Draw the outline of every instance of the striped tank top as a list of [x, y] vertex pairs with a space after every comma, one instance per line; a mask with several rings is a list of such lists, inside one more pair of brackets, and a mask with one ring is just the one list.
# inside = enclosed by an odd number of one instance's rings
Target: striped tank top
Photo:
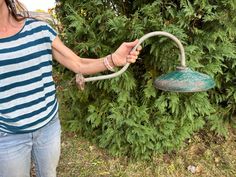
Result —
[[45, 22], [27, 18], [23, 27], [16, 35], [4, 38], [0, 38], [0, 131], [14, 134], [32, 132], [46, 125], [56, 114], [58, 110], [58, 103], [57, 101], [55, 87], [52, 76], [52, 42], [57, 35], [54, 29]]

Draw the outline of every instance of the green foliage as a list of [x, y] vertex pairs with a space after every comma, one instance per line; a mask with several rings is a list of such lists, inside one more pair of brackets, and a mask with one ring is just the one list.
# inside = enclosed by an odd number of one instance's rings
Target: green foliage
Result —
[[[85, 91], [81, 92], [74, 86], [61, 89], [58, 93], [61, 104], [61, 112], [64, 122], [71, 130], [79, 132], [97, 143], [102, 147], [108, 149], [113, 155], [126, 155], [136, 158], [149, 159], [153, 153], [169, 152], [179, 148], [193, 133], [201, 130], [205, 126], [218, 133], [227, 136], [228, 126], [235, 125], [236, 95], [236, 48], [235, 44], [236, 34], [236, 0], [197, 0], [193, 1], [189, 0], [174, 1], [166, 0], [126, 1], [114, 0], [93, 0], [89, 1], [61, 0], [56, 10], [62, 25], [61, 32], [64, 42], [78, 54], [82, 57], [92, 57], [97, 58], [111, 53], [124, 41], [130, 41], [141, 37], [145, 34], [152, 31], [167, 31], [178, 37], [183, 43], [185, 47], [188, 67], [210, 75], [216, 80], [216, 88], [204, 93], [194, 93], [182, 94], [165, 92], [153, 89], [153, 81], [157, 75], [171, 71], [179, 64], [177, 47], [168, 39], [163, 37], [157, 37], [145, 41], [141, 55], [142, 60], [129, 67], [128, 71], [119, 77], [108, 80], [87, 83]], [[73, 76], [71, 72], [59, 67], [57, 71], [64, 81]]]

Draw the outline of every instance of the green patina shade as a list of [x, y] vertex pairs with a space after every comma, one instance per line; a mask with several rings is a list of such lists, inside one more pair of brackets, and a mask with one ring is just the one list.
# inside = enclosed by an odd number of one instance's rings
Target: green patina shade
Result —
[[215, 83], [213, 79], [209, 76], [192, 70], [188, 68], [184, 68], [178, 67], [176, 71], [163, 75], [159, 77], [155, 80], [155, 87], [161, 90], [167, 91], [180, 92], [196, 92], [205, 91], [214, 87]]

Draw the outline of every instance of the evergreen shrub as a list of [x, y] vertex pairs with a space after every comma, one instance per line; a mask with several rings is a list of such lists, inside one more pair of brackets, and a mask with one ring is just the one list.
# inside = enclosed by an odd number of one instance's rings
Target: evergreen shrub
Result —
[[[101, 147], [108, 149], [112, 155], [125, 155], [135, 158], [149, 159], [153, 154], [158, 153], [170, 152], [179, 148], [193, 133], [201, 131], [205, 128], [227, 137], [229, 127], [234, 127], [236, 104], [236, 48], [235, 44], [236, 34], [236, 4], [235, 0], [153, 0], [89, 0], [58, 0], [58, 4], [56, 9], [58, 18], [60, 22], [60, 33], [65, 44], [82, 57], [95, 58], [105, 56], [113, 52], [123, 41], [131, 41], [141, 37], [145, 34], [154, 31], [166, 31], [173, 34], [182, 41], [186, 51], [187, 66], [195, 70], [212, 76], [216, 82], [216, 87], [206, 92], [194, 93], [174, 93], [155, 90], [152, 83], [155, 77], [173, 70], [179, 65], [178, 56], [179, 51], [176, 46], [170, 39], [163, 37], [154, 37], [145, 41], [140, 56], [141, 60], [131, 65], [123, 75], [113, 79], [87, 83], [84, 91], [79, 91], [75, 85], [69, 86], [60, 86], [58, 91], [61, 107], [61, 114], [64, 123], [69, 130], [75, 131], [91, 139]], [[58, 83], [68, 81], [75, 75], [71, 72], [58, 66], [56, 72], [58, 76]]]

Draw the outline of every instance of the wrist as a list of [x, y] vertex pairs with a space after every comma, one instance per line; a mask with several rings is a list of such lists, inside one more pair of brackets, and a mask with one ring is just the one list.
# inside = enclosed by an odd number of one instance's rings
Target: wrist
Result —
[[113, 63], [116, 67], [124, 66], [126, 64], [126, 60], [125, 59], [121, 59], [123, 58], [121, 57], [117, 54], [116, 53], [112, 53], [111, 55], [111, 59]]
[[110, 71], [115, 72], [114, 67], [116, 66], [112, 59], [112, 54], [107, 56], [106, 56], [103, 61], [104, 64], [106, 68]]
[[117, 66], [113, 58], [113, 54], [111, 53], [109, 56], [112, 66], [115, 67]]
[[111, 54], [107, 56], [107, 59], [111, 67], [113, 67], [113, 68], [117, 66], [114, 61], [113, 58], [113, 54]]

